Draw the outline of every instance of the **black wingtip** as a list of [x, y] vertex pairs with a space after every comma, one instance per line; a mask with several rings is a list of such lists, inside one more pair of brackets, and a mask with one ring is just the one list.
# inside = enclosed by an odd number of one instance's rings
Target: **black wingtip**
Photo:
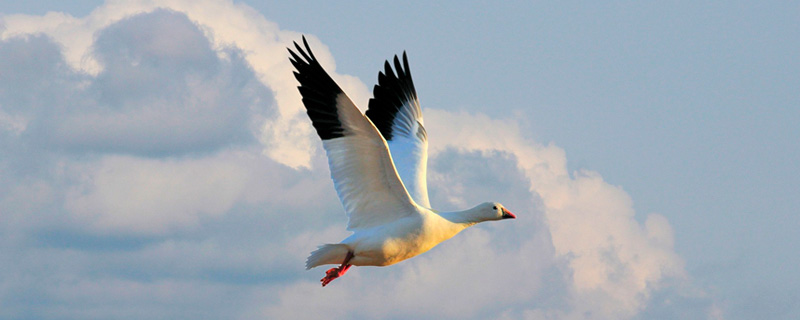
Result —
[[303, 34], [302, 36], [302, 40], [307, 51], [310, 56], [313, 60], [317, 60], [316, 59], [312, 51], [311, 50], [307, 40], [305, 36]]
[[315, 129], [322, 140], [332, 139], [344, 136], [344, 128], [337, 114], [337, 97], [343, 92], [317, 61], [304, 34], [302, 38], [303, 48], [297, 41], [293, 41], [294, 49], [287, 48], [290, 54], [289, 60], [297, 70], [293, 74], [300, 84], [298, 88], [301, 94], [303, 103]]
[[385, 76], [392, 78], [396, 78], [395, 73], [389, 61], [387, 60], [384, 65], [385, 70], [384, 71]]
[[406, 52], [404, 49], [403, 54], [403, 64], [406, 76], [407, 75], [410, 81], [411, 77], [411, 76], [409, 64]]
[[404, 75], [405, 73], [400, 63], [399, 59], [397, 55], [395, 55], [394, 58], [394, 66], [396, 70], [399, 79], [400, 78], [404, 78]]
[[301, 60], [298, 55], [298, 54], [303, 57], [302, 61], [310, 64], [316, 61], [316, 57], [315, 57], [305, 36], [306, 35], [301, 35], [302, 40], [305, 50], [299, 45], [297, 41], [293, 41], [292, 43], [295, 49], [294, 51], [289, 47], [286, 48], [294, 59], [293, 63], [296, 61]]
[[[410, 73], [408, 59], [406, 51], [402, 52], [402, 64], [400, 60], [400, 55], [394, 55], [393, 58], [384, 62], [384, 71], [378, 73], [378, 83], [373, 88], [373, 98], [369, 100], [369, 105], [366, 114], [379, 130], [383, 136], [387, 141], [392, 140], [395, 133], [393, 127], [397, 114], [401, 109], [406, 108], [406, 104], [412, 103], [408, 107], [418, 109], [416, 93]], [[407, 135], [415, 133], [403, 133]], [[416, 114], [420, 111], [414, 111]]]

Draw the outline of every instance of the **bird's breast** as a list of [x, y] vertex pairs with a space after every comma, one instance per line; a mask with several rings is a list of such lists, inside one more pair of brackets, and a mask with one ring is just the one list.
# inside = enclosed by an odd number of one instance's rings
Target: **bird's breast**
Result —
[[357, 247], [353, 264], [360, 265], [386, 266], [394, 264], [421, 254], [431, 249], [443, 241], [453, 236], [457, 232], [452, 232], [447, 228], [443, 228], [432, 221], [421, 220], [410, 222], [371, 232], [371, 237], [365, 237]]
[[428, 251], [439, 243], [434, 241], [424, 233], [419, 233], [405, 237], [388, 239], [383, 244], [383, 250], [387, 265], [393, 264], [413, 257]]

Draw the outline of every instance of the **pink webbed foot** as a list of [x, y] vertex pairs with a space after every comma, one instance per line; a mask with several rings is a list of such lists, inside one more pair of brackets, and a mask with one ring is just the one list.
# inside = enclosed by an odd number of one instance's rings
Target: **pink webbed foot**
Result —
[[322, 283], [323, 288], [332, 281], [337, 278], [344, 275], [351, 266], [351, 265], [347, 264], [353, 256], [353, 252], [348, 252], [347, 256], [341, 265], [337, 268], [332, 268], [326, 271], [326, 276], [320, 280]]
[[326, 272], [326, 276], [320, 280], [322, 283], [323, 288], [325, 286], [335, 279], [339, 277], [344, 275], [346, 272], [351, 266], [352, 265], [346, 265], [336, 268], [332, 268], [327, 271]]

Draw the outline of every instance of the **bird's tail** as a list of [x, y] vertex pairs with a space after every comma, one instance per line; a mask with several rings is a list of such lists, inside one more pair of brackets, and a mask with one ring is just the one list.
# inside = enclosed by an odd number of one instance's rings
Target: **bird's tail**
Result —
[[337, 264], [342, 263], [346, 256], [349, 249], [345, 244], [325, 244], [320, 246], [319, 246], [317, 250], [313, 251], [307, 259], [306, 264], [306, 270], [322, 265], [329, 264]]

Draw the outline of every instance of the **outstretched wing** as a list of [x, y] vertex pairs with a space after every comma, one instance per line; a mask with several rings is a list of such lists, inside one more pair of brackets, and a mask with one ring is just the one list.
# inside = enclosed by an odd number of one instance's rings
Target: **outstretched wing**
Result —
[[302, 57], [290, 49], [290, 60], [296, 69], [295, 76], [300, 83], [299, 89], [308, 114], [323, 144], [327, 154], [332, 178], [339, 197], [349, 218], [348, 230], [368, 228], [388, 223], [400, 218], [418, 213], [416, 206], [406, 190], [395, 169], [387, 144], [371, 121], [363, 115], [335, 82], [324, 70], [314, 56], [304, 36], [305, 51], [295, 42], [295, 48]]
[[384, 72], [379, 73], [378, 83], [373, 90], [373, 97], [370, 101], [366, 115], [373, 122], [387, 142], [397, 170], [408, 192], [417, 204], [430, 208], [427, 187], [426, 175], [427, 163], [427, 134], [423, 124], [423, 119], [415, 89], [410, 72], [407, 56], [404, 51], [402, 66], [397, 56], [394, 57], [395, 75], [388, 60], [384, 64]]

